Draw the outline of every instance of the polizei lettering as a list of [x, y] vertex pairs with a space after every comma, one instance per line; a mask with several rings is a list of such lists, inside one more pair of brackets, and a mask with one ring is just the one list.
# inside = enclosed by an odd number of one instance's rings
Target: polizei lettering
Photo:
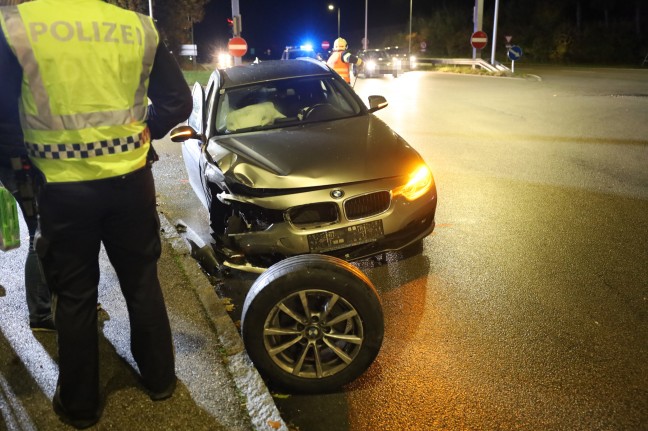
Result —
[[39, 22], [33, 22], [29, 23], [29, 32], [33, 42], [37, 42], [39, 38], [49, 36], [59, 41], [64, 42], [74, 40], [82, 42], [91, 42], [114, 43], [133, 44], [142, 45], [143, 41], [143, 36], [141, 30], [137, 27], [129, 25], [120, 24], [109, 22], [55, 21], [51, 23]]

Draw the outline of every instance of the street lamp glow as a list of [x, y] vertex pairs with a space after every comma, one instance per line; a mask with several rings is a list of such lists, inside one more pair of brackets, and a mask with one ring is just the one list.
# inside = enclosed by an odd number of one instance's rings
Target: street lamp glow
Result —
[[337, 8], [337, 12], [338, 30], [338, 39], [340, 36], [340, 8], [338, 5], [337, 7], [334, 5], [329, 3], [328, 8], [331, 12]]

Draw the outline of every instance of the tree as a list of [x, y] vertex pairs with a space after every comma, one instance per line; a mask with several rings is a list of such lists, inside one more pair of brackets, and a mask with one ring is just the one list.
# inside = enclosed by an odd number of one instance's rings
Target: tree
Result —
[[180, 45], [191, 43], [192, 35], [192, 24], [202, 21], [204, 17], [205, 7], [209, 0], [158, 0], [156, 4], [154, 15], [161, 33], [169, 46], [176, 53]]
[[[210, 0], [153, 0], [153, 17], [162, 39], [174, 53], [179, 52], [180, 45], [191, 43], [192, 36], [191, 33], [193, 24], [203, 20], [205, 7]], [[148, 0], [105, 0], [109, 3], [117, 5], [124, 8], [146, 14], [150, 13], [149, 12]]]

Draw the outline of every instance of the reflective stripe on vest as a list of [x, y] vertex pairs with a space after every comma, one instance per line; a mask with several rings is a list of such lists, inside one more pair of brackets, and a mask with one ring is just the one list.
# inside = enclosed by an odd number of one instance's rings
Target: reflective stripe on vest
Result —
[[62, 159], [77, 158], [81, 159], [106, 155], [122, 153], [140, 148], [146, 141], [144, 134], [140, 135], [101, 141], [94, 143], [60, 144], [36, 144], [25, 142], [29, 156], [44, 159]]
[[344, 52], [338, 51], [334, 51], [332, 55], [332, 63], [331, 67], [348, 83], [350, 83], [350, 68], [349, 64], [343, 61], [343, 56]]
[[81, 113], [64, 115], [55, 115], [51, 113], [49, 96], [45, 88], [39, 68], [27, 35], [27, 30], [21, 17], [17, 6], [8, 6], [0, 10], [7, 27], [15, 53], [32, 90], [37, 109], [38, 115], [23, 114], [24, 127], [36, 130], [70, 130], [102, 127], [129, 123], [134, 119], [142, 121], [146, 118], [148, 102], [146, 98], [146, 81], [154, 61], [157, 45], [154, 29], [150, 21], [143, 16], [138, 14], [140, 21], [145, 29], [144, 34], [145, 54], [143, 60], [143, 67], [135, 97], [135, 104], [131, 109], [114, 111]]

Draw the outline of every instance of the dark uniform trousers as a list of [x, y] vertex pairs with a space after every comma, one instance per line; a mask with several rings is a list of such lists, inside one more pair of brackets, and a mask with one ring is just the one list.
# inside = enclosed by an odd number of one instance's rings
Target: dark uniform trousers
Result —
[[131, 350], [146, 388], [152, 391], [159, 391], [168, 387], [175, 379], [174, 354], [170, 326], [157, 272], [157, 264], [161, 251], [161, 245], [154, 184], [151, 168], [147, 166], [130, 174], [108, 179], [69, 183], [49, 183], [44, 185], [39, 197], [41, 235], [36, 246], [50, 287], [54, 296], [54, 318], [58, 333], [59, 367], [58, 385], [62, 403], [71, 414], [92, 417], [99, 408], [99, 368], [97, 313], [98, 285], [100, 276], [99, 255], [101, 242], [115, 270], [128, 308], [131, 337]]

